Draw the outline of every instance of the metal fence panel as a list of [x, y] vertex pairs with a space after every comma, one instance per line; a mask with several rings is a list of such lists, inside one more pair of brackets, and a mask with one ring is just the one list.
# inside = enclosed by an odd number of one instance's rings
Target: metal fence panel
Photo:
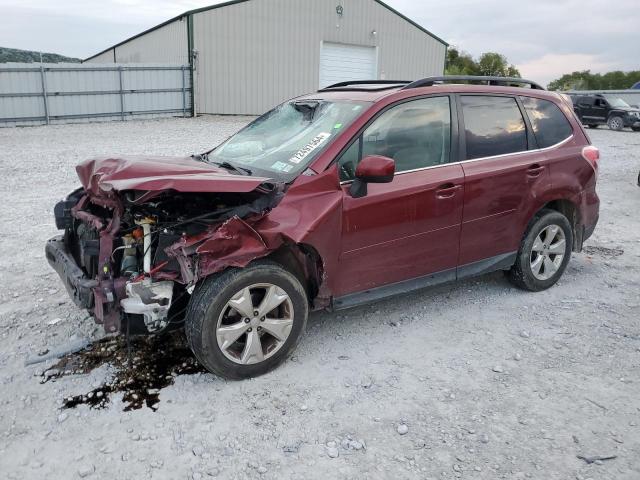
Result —
[[162, 116], [189, 116], [191, 111], [190, 70], [189, 65], [143, 64], [24, 64], [0, 64], [0, 126], [27, 125], [99, 120], [126, 120], [139, 116], [151, 117]]

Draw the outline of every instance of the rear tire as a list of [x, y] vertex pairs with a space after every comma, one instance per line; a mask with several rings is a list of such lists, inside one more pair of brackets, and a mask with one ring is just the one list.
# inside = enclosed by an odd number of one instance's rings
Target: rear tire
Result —
[[205, 279], [196, 289], [190, 301], [185, 320], [185, 331], [188, 342], [198, 361], [210, 372], [227, 379], [242, 379], [261, 375], [281, 364], [295, 348], [306, 327], [308, 312], [308, 302], [306, 292], [298, 279], [277, 263], [267, 260], [261, 260], [243, 268], [231, 268]]
[[608, 119], [607, 124], [610, 129], [615, 131], [619, 131], [623, 130], [624, 126], [624, 122], [621, 116], [613, 116]]
[[517, 287], [526, 290], [535, 292], [544, 290], [549, 288], [557, 282], [565, 270], [571, 256], [573, 241], [573, 232], [569, 220], [562, 214], [556, 211], [545, 209], [538, 213], [531, 223], [529, 228], [522, 241], [515, 264], [508, 273], [509, 280]]
[[596, 129], [600, 126], [597, 124], [589, 124], [588, 127], [592, 129]]

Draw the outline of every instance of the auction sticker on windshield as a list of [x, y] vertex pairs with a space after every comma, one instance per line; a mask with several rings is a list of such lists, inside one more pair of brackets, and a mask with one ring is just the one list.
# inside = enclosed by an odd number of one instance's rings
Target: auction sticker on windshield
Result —
[[283, 172], [288, 173], [293, 169], [293, 165], [288, 164], [280, 161], [274, 163], [271, 167], [272, 169]]
[[298, 164], [312, 152], [324, 143], [332, 134], [326, 132], [322, 132], [312, 139], [307, 145], [302, 148], [294, 155], [288, 161], [295, 164]]

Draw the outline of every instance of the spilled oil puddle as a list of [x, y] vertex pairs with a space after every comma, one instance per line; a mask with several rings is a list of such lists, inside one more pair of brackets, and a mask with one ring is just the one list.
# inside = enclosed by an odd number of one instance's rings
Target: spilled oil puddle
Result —
[[600, 256], [606, 258], [614, 258], [624, 254], [624, 250], [619, 248], [611, 248], [595, 246], [586, 246], [582, 249], [585, 254], [593, 256], [594, 255]]
[[[124, 411], [139, 409], [145, 405], [155, 411], [158, 407], [160, 389], [172, 384], [176, 376], [200, 373], [206, 373], [206, 369], [199, 365], [186, 343], [183, 331], [157, 336], [132, 338], [128, 349], [125, 337], [115, 337], [99, 341], [81, 352], [67, 355], [51, 368], [48, 375], [43, 375], [42, 383], [75, 374], [85, 374], [102, 365], [109, 364], [115, 367], [116, 372], [112, 380], [85, 394], [65, 398], [62, 408], [72, 408], [84, 404], [97, 409], [105, 407], [110, 401], [110, 394], [123, 392], [123, 401], [126, 405]], [[57, 372], [51, 375], [50, 371]]]

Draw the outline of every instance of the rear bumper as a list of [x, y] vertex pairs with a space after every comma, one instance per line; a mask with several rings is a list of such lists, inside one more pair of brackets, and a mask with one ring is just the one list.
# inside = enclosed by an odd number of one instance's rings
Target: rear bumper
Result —
[[76, 305], [85, 309], [91, 309], [94, 305], [94, 301], [93, 288], [99, 284], [96, 280], [87, 278], [83, 271], [76, 263], [74, 259], [66, 248], [63, 236], [59, 235], [48, 240], [45, 247], [46, 258], [51, 266], [57, 273], [62, 281], [68, 293]]
[[576, 228], [576, 242], [574, 246], [575, 251], [581, 251], [584, 242], [591, 237], [597, 226], [599, 219], [599, 208], [600, 202], [594, 186], [593, 188], [584, 191], [575, 197], [574, 202], [579, 208], [579, 222]]

